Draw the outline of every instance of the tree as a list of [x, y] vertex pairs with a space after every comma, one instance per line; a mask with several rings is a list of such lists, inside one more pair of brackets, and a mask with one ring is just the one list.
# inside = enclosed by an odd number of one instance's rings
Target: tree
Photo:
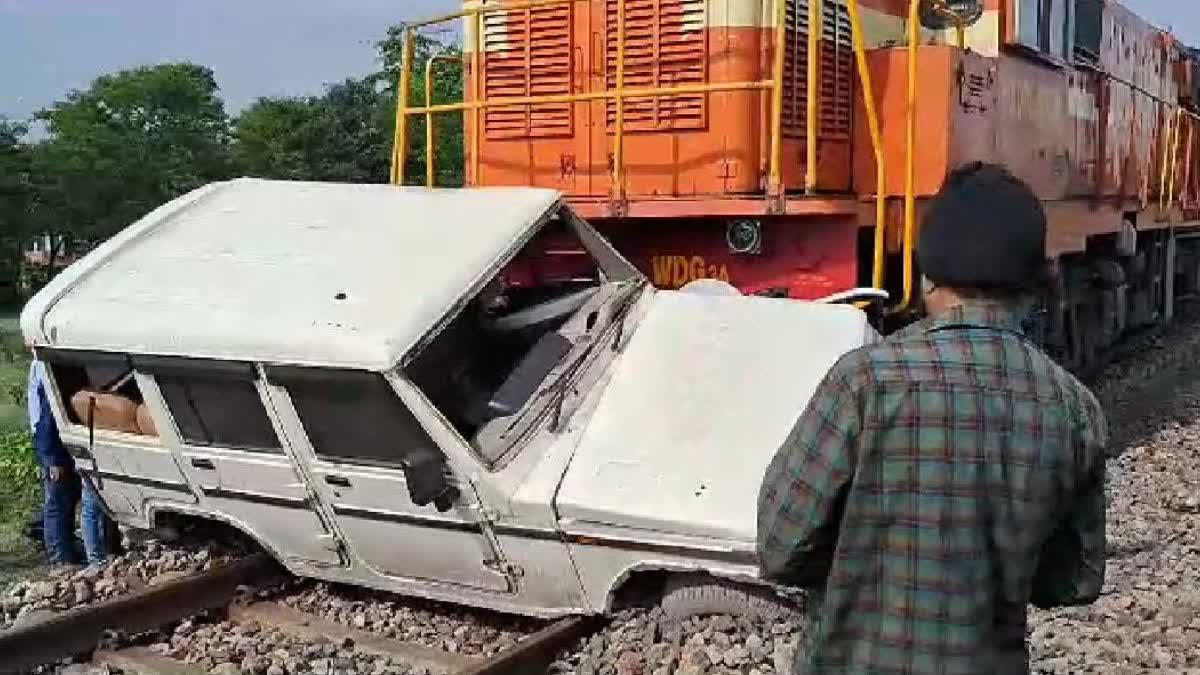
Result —
[[139, 68], [97, 78], [87, 90], [70, 92], [66, 99], [37, 114], [46, 123], [50, 136], [35, 155], [34, 173], [38, 176], [39, 205], [34, 222], [41, 232], [64, 235], [55, 241], [81, 240], [86, 244], [106, 238], [153, 209], [183, 193], [231, 175], [229, 122], [211, 69], [184, 62]]
[[[403, 27], [392, 27], [386, 39], [377, 45], [383, 70], [361, 79], [348, 79], [329, 88], [321, 97], [261, 98], [236, 119], [236, 154], [240, 169], [252, 175], [271, 178], [360, 182], [388, 182], [395, 125], [396, 92], [399, 80]], [[434, 103], [462, 101], [462, 57], [457, 48], [417, 35], [409, 100], [414, 106], [424, 102], [424, 76], [427, 60], [434, 56], [450, 58], [438, 62], [433, 83]], [[436, 119], [438, 186], [455, 186], [463, 184], [463, 134], [462, 115], [448, 114]], [[407, 175], [409, 184], [425, 183], [425, 119], [410, 120]]]
[[236, 152], [239, 168], [248, 174], [267, 178], [368, 183], [388, 182], [391, 134], [388, 128], [387, 99], [376, 87], [372, 78], [351, 79], [330, 87], [322, 97], [260, 98], [238, 118], [235, 126]]
[[26, 126], [0, 118], [0, 306], [14, 303], [17, 298], [25, 244], [30, 236], [31, 212], [33, 201], [33, 191], [31, 181], [31, 147], [22, 142], [28, 130]]

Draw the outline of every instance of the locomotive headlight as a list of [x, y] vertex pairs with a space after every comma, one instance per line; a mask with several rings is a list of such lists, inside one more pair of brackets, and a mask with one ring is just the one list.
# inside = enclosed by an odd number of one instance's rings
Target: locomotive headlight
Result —
[[762, 253], [762, 225], [760, 221], [745, 219], [731, 221], [727, 226], [726, 238], [729, 249], [732, 253], [746, 255]]

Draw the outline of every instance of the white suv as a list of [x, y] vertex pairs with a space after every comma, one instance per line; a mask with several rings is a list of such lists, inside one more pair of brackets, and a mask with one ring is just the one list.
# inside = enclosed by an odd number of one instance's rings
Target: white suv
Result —
[[838, 305], [655, 289], [551, 191], [525, 188], [441, 190], [243, 179], [207, 186], [159, 208], [65, 271], [27, 305], [22, 331], [49, 368], [65, 441], [115, 517], [128, 527], [152, 528], [164, 513], [222, 521], [248, 534], [295, 574], [541, 617], [607, 611], [620, 587], [639, 580], [719, 579], [762, 590], [755, 558], [756, 499], [763, 474], [828, 368], [845, 352], [878, 338], [861, 311]]

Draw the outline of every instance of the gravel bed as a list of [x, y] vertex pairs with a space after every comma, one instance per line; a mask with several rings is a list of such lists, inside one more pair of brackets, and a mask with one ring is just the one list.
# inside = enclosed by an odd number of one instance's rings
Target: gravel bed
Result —
[[404, 662], [385, 656], [367, 654], [355, 650], [352, 639], [339, 640], [298, 638], [270, 627], [250, 622], [242, 624], [219, 622], [206, 624], [187, 621], [178, 625], [168, 637], [150, 645], [150, 649], [162, 655], [200, 667], [215, 675], [347, 675], [352, 673], [366, 675], [426, 675], [426, 669], [414, 669]]
[[54, 573], [44, 578], [19, 581], [8, 587], [0, 596], [0, 628], [6, 628], [21, 620], [30, 620], [50, 613], [105, 600], [158, 583], [208, 569], [229, 560], [232, 554], [229, 550], [206, 543], [168, 545], [155, 541], [148, 541], [130, 547], [125, 553], [113, 557], [104, 565], [95, 569], [82, 568]]
[[1169, 370], [1144, 387], [1124, 392], [1112, 405], [1116, 456], [1109, 461], [1108, 560], [1106, 583], [1102, 598], [1090, 607], [1031, 613], [1031, 649], [1037, 666], [1042, 673], [1200, 673], [1200, 489], [1200, 368], [1193, 357], [1187, 367]]
[[672, 628], [662, 618], [660, 610], [629, 610], [619, 614], [606, 629], [584, 640], [571, 652], [560, 657], [549, 670], [552, 675], [722, 675], [734, 673], [761, 675], [788, 673], [803, 632], [800, 623], [791, 621], [769, 622], [722, 616], [701, 617], [687, 620]]
[[454, 605], [411, 599], [370, 590], [322, 583], [307, 583], [273, 598], [277, 602], [311, 614], [357, 628], [372, 631], [393, 639], [464, 655], [491, 656], [503, 651], [544, 626], [543, 622], [523, 617], [503, 615]]

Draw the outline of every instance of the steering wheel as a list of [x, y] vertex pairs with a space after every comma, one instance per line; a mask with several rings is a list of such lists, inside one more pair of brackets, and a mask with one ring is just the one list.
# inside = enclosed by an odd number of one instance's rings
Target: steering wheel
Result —
[[525, 309], [488, 321], [486, 330], [498, 334], [513, 334], [546, 327], [565, 321], [582, 307], [598, 292], [599, 288], [593, 287], [566, 294], [552, 300], [534, 305]]

